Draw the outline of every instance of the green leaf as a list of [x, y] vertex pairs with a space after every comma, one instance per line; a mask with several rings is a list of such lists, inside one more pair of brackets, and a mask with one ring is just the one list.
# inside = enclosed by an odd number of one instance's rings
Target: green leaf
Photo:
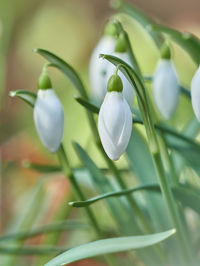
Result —
[[[150, 184], [148, 185], [143, 185], [136, 187], [115, 192], [110, 192], [102, 194], [84, 201], [76, 201], [67, 203], [71, 206], [76, 207], [85, 207], [93, 204], [101, 200], [112, 197], [119, 197], [123, 196], [139, 191], [145, 191], [161, 193], [160, 185], [156, 184]], [[189, 207], [195, 211], [200, 214], [200, 207], [199, 203], [200, 201], [200, 197], [198, 193], [193, 190], [193, 189], [186, 186], [181, 185], [178, 187], [172, 187], [172, 191], [176, 200], [180, 201], [184, 207]], [[156, 208], [156, 204], [154, 204], [154, 208]], [[159, 201], [161, 200], [160, 198]]]
[[32, 107], [34, 107], [35, 102], [37, 97], [37, 94], [33, 92], [24, 90], [18, 90], [14, 91], [10, 91], [9, 94], [10, 97], [17, 97], [23, 100], [27, 103]]
[[196, 191], [192, 188], [187, 187], [182, 185], [180, 185], [180, 187], [173, 188], [173, 192], [176, 198], [177, 199], [184, 205], [182, 206], [189, 207], [195, 211], [200, 215], [200, 203], [199, 205], [200, 200], [200, 196], [198, 192], [194, 192]]
[[[146, 141], [137, 128], [133, 127], [131, 136], [126, 152], [128, 159], [130, 167], [138, 179], [140, 186], [147, 185], [150, 183], [154, 184], [158, 182], [156, 172], [150, 152]], [[162, 198], [154, 193], [146, 193], [145, 191], [144, 195], [146, 208], [154, 226], [155, 230], [161, 230], [169, 226], [169, 219], [167, 213], [166, 206]], [[164, 213], [161, 217], [160, 213]]]
[[[45, 199], [44, 180], [40, 180], [35, 187], [31, 190], [29, 192], [27, 196], [24, 200], [23, 202], [23, 206], [17, 214], [14, 218], [11, 225], [7, 228], [6, 233], [6, 235], [9, 231], [9, 234], [22, 230], [27, 230], [31, 229], [34, 224], [39, 216], [40, 215], [41, 217], [42, 212], [44, 209]], [[17, 257], [8, 255], [3, 257], [2, 262], [1, 260], [2, 265], [17, 265]], [[10, 242], [8, 247], [19, 248], [23, 245], [23, 240], [14, 240]]]
[[150, 28], [156, 32], [161, 32], [165, 34], [166, 34], [166, 36], [179, 45], [188, 53], [197, 65], [199, 65], [200, 61], [200, 42], [198, 38], [192, 34], [187, 32], [185, 32], [183, 33], [176, 30], [162, 25], [157, 25], [155, 24], [150, 26]]
[[[172, 132], [169, 128], [169, 132], [164, 130], [161, 132], [164, 133], [164, 134], [167, 145], [169, 147], [175, 151], [183, 158], [184, 158], [184, 164], [185, 162], [188, 166], [193, 168], [197, 173], [200, 177], [200, 167], [199, 163], [200, 151], [200, 144], [196, 141], [195, 141], [190, 138], [186, 136], [189, 135], [185, 133], [185, 135], [181, 134], [181, 138], [180, 139], [180, 134], [176, 134], [172, 129]], [[180, 161], [181, 165], [183, 164]], [[169, 133], [173, 133], [171, 134], [167, 134]], [[196, 124], [195, 127], [196, 129]]]
[[33, 163], [29, 161], [26, 160], [22, 162], [22, 167], [29, 169], [34, 170], [41, 173], [50, 173], [61, 172], [61, 167], [58, 165], [46, 165]]
[[[66, 202], [73, 200], [74, 200], [74, 195], [73, 197], [72, 192], [68, 193], [67, 193], [66, 197], [65, 197], [54, 215], [51, 220], [54, 223], [58, 223], [64, 221], [68, 221], [66, 220], [70, 219], [71, 211], [72, 209], [68, 206], [66, 206]], [[56, 231], [49, 234], [47, 234], [43, 242], [43, 245], [48, 246], [57, 246], [59, 245], [59, 241], [62, 236], [62, 231]], [[38, 257], [34, 264], [35, 266], [42, 265], [43, 265], [52, 258], [52, 255], [50, 254], [46, 254], [48, 255], [45, 255]]]
[[168, 238], [176, 232], [175, 228], [167, 231], [155, 234], [142, 236], [134, 236], [104, 239], [88, 243], [71, 249], [56, 257], [46, 264], [44, 266], [58, 266], [67, 264], [83, 259], [101, 255], [105, 254], [114, 253], [132, 250], [138, 249], [150, 246], [158, 243]]
[[179, 85], [181, 93], [190, 99], [191, 99], [191, 95], [190, 91], [181, 85]]
[[88, 227], [87, 225], [80, 222], [81, 221], [74, 220], [71, 220], [67, 221], [59, 221], [55, 223], [45, 225], [34, 229], [21, 231], [0, 236], [0, 242], [5, 241], [10, 241], [16, 239], [25, 239], [29, 238], [42, 234], [46, 234], [54, 232], [64, 231], [70, 229], [70, 230], [75, 229], [88, 229]]
[[124, 13], [128, 15], [138, 22], [147, 32], [152, 38], [159, 49], [162, 45], [164, 40], [163, 39], [162, 35], [159, 33], [154, 32], [150, 27], [148, 27], [149, 25], [154, 24], [154, 21], [143, 12], [134, 5], [132, 3], [130, 4], [121, 0], [114, 0], [116, 1], [111, 1], [113, 2], [112, 6], [119, 11]]
[[79, 92], [80, 93], [82, 97], [87, 98], [87, 95], [83, 84], [77, 73], [69, 64], [59, 57], [52, 53], [46, 50], [37, 48], [39, 49], [33, 49], [34, 52], [39, 54], [41, 55], [51, 63], [50, 66], [56, 67], [58, 69], [65, 75], [67, 76], [67, 77], [72, 83]]
[[[183, 135], [190, 138], [195, 138], [197, 135], [200, 128], [200, 124], [195, 117], [192, 117], [192, 118], [189, 122], [185, 127], [182, 132]], [[181, 156], [182, 155], [176, 152], [173, 152], [172, 155], [174, 162], [175, 168], [176, 166], [176, 170], [179, 176], [185, 164], [185, 159]]]
[[74, 96], [74, 99], [80, 104], [85, 107], [85, 108], [93, 113], [94, 113], [98, 114], [99, 112], [99, 107], [96, 106], [91, 102], [90, 101], [79, 96]]
[[111, 192], [105, 193], [103, 194], [92, 198], [84, 201], [76, 201], [67, 203], [71, 206], [76, 207], [85, 207], [90, 205], [100, 200], [105, 199], [111, 197], [117, 197], [127, 195], [134, 192], [144, 190], [156, 191], [156, 192], [161, 190], [157, 184], [151, 184], [149, 185], [139, 186], [134, 188], [122, 190], [115, 192]]
[[66, 251], [66, 247], [62, 247], [48, 246], [49, 247], [43, 246], [33, 246], [15, 247], [4, 247], [0, 246], [0, 254], [7, 255], [12, 255], [10, 256], [17, 255], [21, 255], [19, 256], [26, 255], [35, 255], [33, 256], [39, 255], [43, 255], [55, 253], [60, 253]]

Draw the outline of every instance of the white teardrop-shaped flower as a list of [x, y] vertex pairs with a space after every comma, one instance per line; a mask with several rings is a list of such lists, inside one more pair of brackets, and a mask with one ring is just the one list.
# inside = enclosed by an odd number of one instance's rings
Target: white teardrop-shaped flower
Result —
[[98, 121], [98, 126], [100, 138], [104, 149], [106, 153], [111, 160], [118, 160], [125, 151], [129, 141], [131, 135], [132, 127], [132, 116], [130, 108], [128, 104], [124, 98], [121, 92], [112, 91], [107, 93], [103, 102], [100, 109]]
[[44, 146], [49, 149], [52, 153], [57, 151], [61, 143], [63, 135], [64, 125], [64, 114], [62, 106], [60, 102], [53, 89], [49, 89], [43, 90], [39, 89], [38, 92], [37, 97], [34, 108], [34, 120], [37, 131]]
[[155, 103], [159, 111], [164, 119], [169, 119], [175, 110], [177, 106], [179, 98], [179, 87], [177, 75], [175, 69], [171, 60], [167, 59], [160, 59], [159, 63], [154, 75], [153, 80], [153, 94]]
[[192, 105], [195, 115], [199, 122], [200, 122], [200, 65], [196, 72], [192, 80], [191, 85], [191, 95]]
[[91, 89], [92, 98], [101, 103], [103, 100], [105, 96], [107, 89], [106, 77], [107, 71], [107, 67], [109, 64], [109, 62], [100, 58], [99, 57], [100, 54], [109, 54], [113, 53], [116, 41], [114, 37], [106, 35], [102, 37], [97, 45], [94, 50], [91, 57], [89, 67], [89, 77]]
[[[133, 100], [135, 92], [132, 86], [123, 73], [119, 70], [118, 73], [122, 81], [123, 85], [123, 95], [131, 108], [132, 105], [133, 103]], [[115, 52], [111, 54], [121, 59], [125, 62], [131, 66], [131, 62], [130, 60], [127, 52], [121, 53]], [[114, 72], [116, 67], [112, 64], [110, 63], [108, 66], [106, 80], [106, 85], [110, 77]]]

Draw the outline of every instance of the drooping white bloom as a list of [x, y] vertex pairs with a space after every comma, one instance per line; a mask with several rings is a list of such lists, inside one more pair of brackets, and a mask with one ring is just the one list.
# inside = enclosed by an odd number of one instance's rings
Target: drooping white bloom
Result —
[[[132, 86], [123, 73], [119, 70], [118, 74], [120, 77], [122, 81], [123, 85], [123, 95], [128, 103], [130, 107], [131, 107], [133, 103], [133, 99], [135, 92]], [[121, 59], [125, 62], [131, 66], [131, 63], [127, 52], [121, 53], [115, 52], [111, 54]], [[110, 63], [108, 66], [107, 70], [106, 83], [106, 85], [110, 77], [114, 72], [116, 67], [112, 64]]]
[[159, 111], [164, 119], [169, 119], [175, 110], [177, 106], [179, 98], [179, 87], [177, 75], [175, 69], [171, 60], [169, 59], [160, 59], [159, 63], [154, 75], [153, 80], [153, 94], [155, 103]]
[[191, 95], [192, 105], [195, 115], [199, 122], [200, 122], [200, 65], [196, 72], [192, 80], [191, 85]]
[[39, 89], [38, 92], [36, 102], [34, 108], [34, 120], [37, 131], [44, 146], [49, 149], [52, 153], [57, 151], [61, 143], [63, 135], [64, 125], [64, 114], [62, 106], [60, 102], [53, 89], [49, 89], [43, 90]]
[[100, 58], [99, 57], [100, 54], [109, 54], [113, 53], [116, 41], [114, 37], [106, 35], [102, 37], [97, 45], [94, 50], [91, 57], [89, 67], [89, 75], [91, 90], [92, 98], [93, 98], [98, 102], [102, 102], [105, 96], [107, 89], [107, 84], [106, 80], [107, 68], [109, 64], [109, 62]]
[[111, 160], [118, 160], [122, 154], [126, 149], [131, 135], [132, 127], [132, 116], [130, 108], [128, 104], [124, 98], [122, 92], [111, 91], [107, 93], [103, 102], [100, 109], [98, 121], [98, 126], [100, 138], [104, 149], [106, 153]]

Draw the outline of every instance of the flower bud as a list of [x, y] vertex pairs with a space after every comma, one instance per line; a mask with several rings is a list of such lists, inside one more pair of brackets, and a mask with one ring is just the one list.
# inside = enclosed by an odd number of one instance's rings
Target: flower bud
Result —
[[123, 90], [123, 86], [121, 78], [116, 74], [115, 74], [111, 76], [108, 82], [108, 92], [116, 91], [117, 92], [122, 92]]
[[41, 141], [46, 148], [50, 150], [52, 153], [57, 151], [61, 143], [63, 135], [64, 127], [64, 114], [62, 106], [60, 102], [53, 89], [47, 86], [51, 85], [50, 80], [47, 75], [42, 74], [39, 79], [38, 83], [39, 89], [37, 95], [37, 97], [34, 108], [34, 122]]
[[129, 141], [131, 135], [132, 127], [132, 114], [130, 108], [123, 95], [122, 92], [116, 91], [116, 84], [115, 82], [111, 84], [110, 82], [114, 79], [116, 75], [113, 75], [110, 80], [108, 87], [112, 87], [112, 91], [107, 93], [103, 102], [100, 109], [98, 121], [98, 126], [100, 138], [104, 149], [106, 153], [111, 160], [118, 160], [125, 151]]
[[191, 85], [191, 95], [192, 105], [195, 115], [199, 122], [200, 122], [200, 66], [199, 66], [192, 80]]
[[40, 76], [38, 80], [38, 88], [42, 90], [48, 89], [53, 87], [52, 86], [52, 85], [49, 77], [46, 72], [45, 70]]
[[155, 103], [159, 111], [163, 118], [167, 120], [171, 117], [175, 110], [177, 106], [179, 98], [179, 87], [177, 75], [175, 69], [171, 60], [167, 59], [160, 59], [156, 70], [153, 79], [153, 95]]

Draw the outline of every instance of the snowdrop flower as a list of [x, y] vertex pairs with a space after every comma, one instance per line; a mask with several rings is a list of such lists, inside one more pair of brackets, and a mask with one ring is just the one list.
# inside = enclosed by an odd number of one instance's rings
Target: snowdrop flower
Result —
[[172, 62], [170, 58], [171, 57], [169, 47], [165, 45], [161, 52], [161, 59], [160, 59], [156, 70], [153, 79], [153, 95], [155, 103], [159, 111], [163, 118], [167, 120], [171, 117], [175, 110], [177, 106], [179, 99], [179, 87], [177, 75], [174, 67]]
[[115, 45], [116, 40], [115, 37], [115, 30], [114, 26], [110, 23], [108, 23], [106, 28], [105, 29], [105, 33], [95, 48], [92, 54], [89, 65], [89, 77], [91, 89], [92, 98], [96, 100], [97, 102], [102, 103], [103, 100], [105, 96], [107, 89], [106, 77], [107, 69], [109, 62], [98, 57], [101, 53], [105, 54], [109, 54], [113, 53]]
[[199, 66], [192, 80], [191, 85], [191, 95], [192, 105], [195, 115], [199, 122], [200, 122], [200, 66]]
[[57, 151], [61, 143], [63, 135], [64, 125], [64, 114], [62, 106], [52, 87], [50, 80], [47, 74], [43, 73], [39, 79], [38, 85], [39, 89], [37, 95], [37, 97], [34, 108], [34, 122], [38, 133], [42, 143], [48, 149], [53, 153]]
[[130, 108], [122, 93], [123, 87], [121, 79], [117, 74], [113, 74], [109, 80], [108, 85], [108, 91], [102, 104], [100, 109], [98, 121], [98, 128], [101, 141], [104, 149], [106, 153], [111, 160], [118, 160], [125, 151], [129, 141], [131, 135], [132, 127], [132, 116]]

